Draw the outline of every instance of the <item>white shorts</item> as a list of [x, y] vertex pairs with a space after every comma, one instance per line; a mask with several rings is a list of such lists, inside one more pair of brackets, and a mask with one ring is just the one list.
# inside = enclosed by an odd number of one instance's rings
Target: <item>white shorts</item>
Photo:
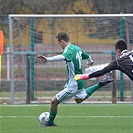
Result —
[[68, 89], [68, 87], [64, 89], [57, 94], [56, 93], [56, 97], [59, 103], [68, 101], [69, 100], [73, 97], [75, 98], [73, 99], [84, 99], [87, 95], [86, 91], [84, 90], [86, 89], [83, 89], [79, 90], [74, 88], [74, 89], [70, 87]]

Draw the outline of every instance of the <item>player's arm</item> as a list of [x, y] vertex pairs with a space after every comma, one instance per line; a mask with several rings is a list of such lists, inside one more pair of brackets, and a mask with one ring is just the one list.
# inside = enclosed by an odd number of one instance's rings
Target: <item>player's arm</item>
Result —
[[82, 59], [85, 60], [86, 58], [87, 62], [87, 65], [93, 65], [94, 62], [90, 54], [89, 54], [84, 51], [82, 51]]
[[89, 77], [90, 78], [98, 77], [103, 75], [111, 71], [112, 70], [110, 66], [108, 66], [100, 70], [90, 74]]
[[86, 80], [92, 78], [101, 76], [113, 70], [116, 70], [117, 69], [117, 65], [116, 60], [113, 60], [109, 65], [98, 71], [91, 73], [90, 75], [86, 74], [77, 74], [74, 78], [75, 81], [80, 80]]
[[93, 65], [94, 62], [91, 56], [89, 54], [89, 57], [87, 59], [87, 65]]
[[38, 54], [37, 57], [38, 58], [42, 61], [44, 62], [48, 62], [57, 61], [65, 60], [65, 57], [62, 55], [58, 55], [51, 57], [46, 57], [40, 54]]

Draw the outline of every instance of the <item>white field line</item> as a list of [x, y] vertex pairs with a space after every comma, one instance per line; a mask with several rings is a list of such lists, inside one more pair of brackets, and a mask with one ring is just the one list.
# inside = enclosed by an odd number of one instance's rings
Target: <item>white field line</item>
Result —
[[[104, 106], [102, 107], [107, 106], [119, 106], [117, 105], [124, 106], [129, 106], [133, 107], [133, 104], [129, 103], [124, 102], [126, 103], [120, 102], [116, 104], [114, 104], [110, 103], [112, 104], [108, 103], [102, 103], [100, 104], [96, 102], [97, 103], [94, 102], [89, 104], [83, 103], [78, 105], [78, 106]], [[4, 105], [0, 105], [0, 107], [3, 107], [1, 108], [6, 107], [26, 107], [24, 106], [28, 107], [27, 106], [33, 107], [32, 106], [34, 107], [43, 106], [50, 106], [50, 104], [17, 104], [13, 105], [9, 104], [2, 104]], [[73, 104], [74, 103], [70, 104], [65, 103], [67, 104], [61, 104], [58, 106], [75, 106], [73, 105], [77, 106], [77, 103], [76, 105], [75, 103]]]
[[[133, 116], [57, 116], [57, 118], [126, 118], [124, 119], [129, 118], [133, 118]], [[0, 118], [38, 118], [38, 116], [0, 116]]]

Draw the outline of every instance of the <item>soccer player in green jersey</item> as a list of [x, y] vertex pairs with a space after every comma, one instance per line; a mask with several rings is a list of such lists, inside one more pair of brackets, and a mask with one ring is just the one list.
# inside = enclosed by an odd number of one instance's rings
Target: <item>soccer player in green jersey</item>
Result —
[[66, 62], [66, 69], [68, 77], [68, 81], [65, 86], [64, 89], [54, 96], [51, 101], [50, 114], [50, 116], [48, 122], [44, 125], [41, 126], [55, 126], [54, 122], [55, 116], [56, 118], [57, 112], [58, 104], [62, 102], [67, 101], [73, 97], [75, 98], [76, 103], [80, 103], [84, 101], [86, 99], [94, 92], [98, 89], [107, 84], [113, 81], [113, 79], [111, 78], [107, 78], [102, 80], [97, 84], [88, 88], [85, 89], [84, 86], [84, 80], [78, 80], [76, 83], [74, 80], [74, 76], [77, 74], [82, 74], [82, 60], [87, 60], [87, 64], [90, 65], [94, 64], [93, 63], [93, 61], [90, 55], [88, 54], [79, 47], [71, 43], [70, 40], [68, 33], [67, 33], [63, 31], [57, 35], [58, 44], [62, 47], [61, 48], [64, 50], [62, 54], [51, 57], [46, 57], [40, 54], [37, 55], [37, 58], [44, 62], [56, 61], [60, 61], [65, 60]]

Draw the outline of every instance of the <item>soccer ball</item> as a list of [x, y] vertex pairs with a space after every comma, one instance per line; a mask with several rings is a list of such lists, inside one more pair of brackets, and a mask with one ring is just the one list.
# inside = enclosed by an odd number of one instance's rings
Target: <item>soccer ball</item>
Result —
[[40, 114], [39, 118], [39, 122], [42, 124], [44, 124], [48, 121], [50, 114], [49, 112], [42, 112], [44, 113]]

